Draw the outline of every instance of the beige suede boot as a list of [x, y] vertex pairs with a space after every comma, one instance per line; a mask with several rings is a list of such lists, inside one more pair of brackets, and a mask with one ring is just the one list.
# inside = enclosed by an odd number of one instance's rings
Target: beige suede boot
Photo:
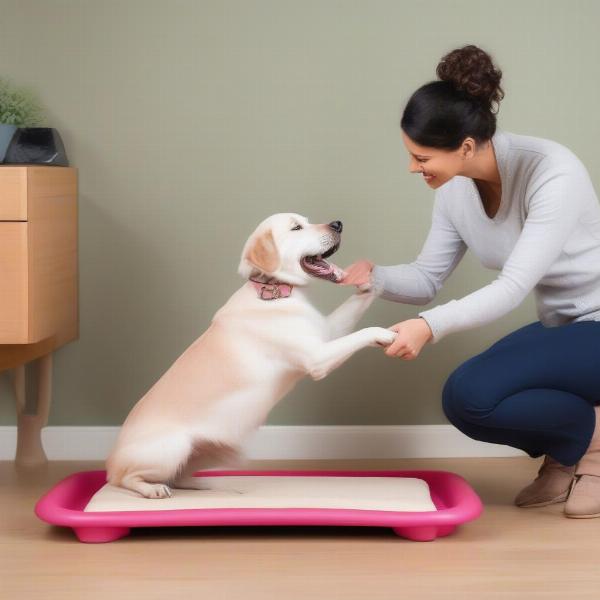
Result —
[[586, 453], [578, 463], [573, 483], [564, 511], [566, 516], [572, 518], [587, 518], [600, 517], [600, 405], [594, 409], [596, 413], [596, 424], [592, 438]]
[[575, 473], [576, 465], [570, 466], [563, 465], [549, 456], [546, 456], [538, 472], [538, 475], [534, 481], [519, 492], [513, 501], [517, 506], [522, 508], [535, 507], [541, 507], [556, 503], [563, 502], [567, 499], [572, 482]]

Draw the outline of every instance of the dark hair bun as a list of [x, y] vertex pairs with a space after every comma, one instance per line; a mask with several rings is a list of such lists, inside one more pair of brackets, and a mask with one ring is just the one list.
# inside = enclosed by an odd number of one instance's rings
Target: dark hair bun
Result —
[[437, 66], [436, 73], [440, 80], [451, 82], [456, 90], [473, 98], [491, 110], [493, 102], [498, 104], [504, 96], [504, 92], [500, 86], [502, 74], [501, 70], [495, 67], [490, 56], [484, 51], [475, 45], [468, 45], [452, 51], [445, 55]]

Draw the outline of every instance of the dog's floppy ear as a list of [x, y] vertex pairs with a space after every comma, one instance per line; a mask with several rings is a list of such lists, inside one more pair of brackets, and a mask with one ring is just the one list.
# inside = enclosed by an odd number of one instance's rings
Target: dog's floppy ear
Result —
[[271, 273], [276, 271], [280, 264], [280, 257], [271, 228], [257, 237], [254, 242], [249, 248], [243, 257], [246, 261], [250, 263], [262, 272]]

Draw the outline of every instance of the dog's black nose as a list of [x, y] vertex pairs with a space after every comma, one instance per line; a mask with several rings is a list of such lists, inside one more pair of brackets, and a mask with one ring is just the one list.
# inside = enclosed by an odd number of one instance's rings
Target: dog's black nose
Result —
[[334, 221], [328, 224], [333, 229], [339, 233], [341, 233], [343, 228], [343, 225], [341, 221]]

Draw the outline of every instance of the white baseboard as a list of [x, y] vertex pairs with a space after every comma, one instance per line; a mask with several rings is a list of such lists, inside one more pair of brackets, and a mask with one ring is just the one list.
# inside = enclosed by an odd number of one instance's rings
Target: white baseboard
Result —
[[[335, 459], [488, 457], [527, 456], [523, 451], [508, 446], [485, 443], [470, 439], [451, 425], [378, 426], [272, 426], [267, 425], [260, 428], [244, 446], [248, 458], [252, 460]], [[50, 426], [42, 429], [42, 442], [49, 460], [104, 460], [115, 442], [119, 426]], [[17, 432], [16, 426], [0, 426], [0, 460], [13, 460], [15, 455]]]

